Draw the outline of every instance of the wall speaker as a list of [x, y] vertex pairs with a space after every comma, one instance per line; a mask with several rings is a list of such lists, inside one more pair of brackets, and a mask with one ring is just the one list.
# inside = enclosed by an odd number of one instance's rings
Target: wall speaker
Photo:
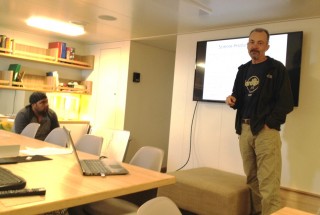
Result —
[[140, 81], [140, 73], [136, 72], [134, 72], [133, 75], [133, 82], [139, 83]]

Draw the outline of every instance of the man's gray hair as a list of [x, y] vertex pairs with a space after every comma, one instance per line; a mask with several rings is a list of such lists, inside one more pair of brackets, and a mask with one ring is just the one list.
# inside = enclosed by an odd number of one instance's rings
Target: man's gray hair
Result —
[[268, 31], [269, 30], [267, 30], [263, 28], [257, 28], [253, 29], [250, 33], [249, 36], [254, 32], [262, 32], [266, 33], [267, 37], [267, 42], [269, 42], [270, 35]]

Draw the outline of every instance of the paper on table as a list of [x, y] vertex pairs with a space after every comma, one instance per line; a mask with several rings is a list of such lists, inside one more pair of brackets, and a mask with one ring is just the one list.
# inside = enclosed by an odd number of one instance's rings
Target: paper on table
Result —
[[58, 148], [50, 147], [36, 148], [32, 148], [28, 147], [24, 150], [21, 150], [19, 151], [27, 155], [49, 155], [66, 154], [70, 154], [72, 153], [72, 149], [70, 148]]

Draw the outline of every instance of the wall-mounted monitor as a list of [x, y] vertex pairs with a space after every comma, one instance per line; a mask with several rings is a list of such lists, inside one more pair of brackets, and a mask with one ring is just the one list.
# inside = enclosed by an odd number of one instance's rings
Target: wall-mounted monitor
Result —
[[[226, 97], [231, 94], [238, 67], [243, 64], [251, 60], [247, 50], [248, 37], [242, 37], [240, 38], [232, 38], [215, 40], [201, 41], [197, 42], [196, 59], [195, 74], [193, 96], [193, 101], [225, 102]], [[270, 47], [266, 54], [271, 57], [282, 62], [286, 67], [290, 77], [292, 91], [294, 98], [294, 105], [298, 107], [299, 97], [299, 89], [300, 77], [301, 59], [303, 32], [299, 31], [297, 32], [293, 32], [277, 34], [271, 34], [269, 42]]]

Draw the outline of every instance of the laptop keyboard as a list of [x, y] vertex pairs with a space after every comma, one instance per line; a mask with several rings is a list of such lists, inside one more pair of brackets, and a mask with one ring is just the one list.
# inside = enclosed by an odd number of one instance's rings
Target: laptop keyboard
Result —
[[90, 172], [95, 174], [106, 173], [110, 173], [111, 171], [107, 168], [105, 167], [101, 161], [102, 160], [81, 160], [82, 165], [85, 169], [86, 172]]
[[14, 174], [10, 171], [4, 168], [0, 167], [0, 190], [6, 190], [21, 189], [25, 187], [26, 185], [26, 181], [21, 177]]

